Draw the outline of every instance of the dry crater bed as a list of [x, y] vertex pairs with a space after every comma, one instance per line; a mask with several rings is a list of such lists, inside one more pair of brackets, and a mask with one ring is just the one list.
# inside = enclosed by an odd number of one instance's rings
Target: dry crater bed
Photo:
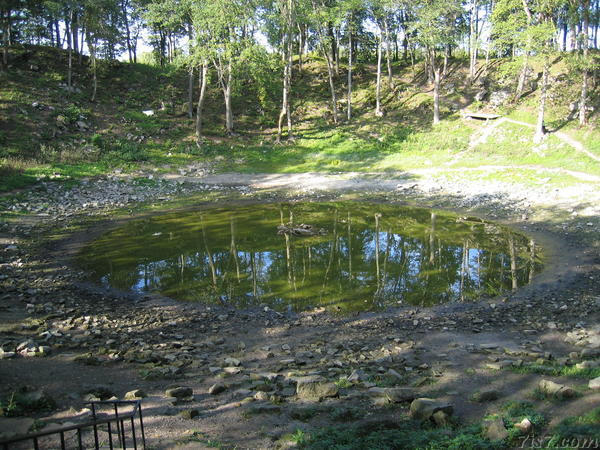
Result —
[[[418, 177], [379, 175], [195, 175], [193, 169], [143, 183], [117, 175], [68, 187], [47, 182], [3, 204], [8, 213], [2, 225], [0, 279], [0, 396], [1, 402], [0, 433], [7, 434], [89, 419], [88, 400], [133, 397], [141, 397], [148, 448], [280, 448], [296, 445], [302, 435], [329, 426], [366, 427], [396, 423], [410, 417], [427, 423], [427, 429], [460, 427], [486, 419], [482, 436], [514, 444], [532, 436], [543, 439], [566, 418], [585, 415], [600, 405], [600, 280], [598, 191], [588, 186], [564, 191], [444, 177], [429, 172]], [[340, 317], [318, 310], [284, 315], [265, 307], [245, 310], [176, 302], [156, 295], [141, 296], [106, 290], [85, 283], [71, 256], [109, 223], [151, 213], [154, 208], [180, 207], [241, 198], [257, 201], [295, 200], [360, 199], [440, 208], [499, 221], [535, 237], [545, 250], [546, 268], [530, 285], [501, 296], [467, 304], [449, 304], [432, 308], [406, 307]], [[513, 425], [528, 415], [533, 427], [517, 433]], [[522, 415], [506, 413], [520, 407]]]

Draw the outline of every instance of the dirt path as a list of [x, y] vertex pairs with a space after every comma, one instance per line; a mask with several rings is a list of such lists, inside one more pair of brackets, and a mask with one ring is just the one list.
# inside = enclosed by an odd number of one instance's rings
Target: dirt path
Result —
[[[471, 142], [470, 146], [473, 147], [477, 145], [485, 143], [494, 130], [504, 123], [511, 123], [526, 127], [534, 130], [536, 126], [522, 121], [518, 121], [510, 118], [503, 117], [493, 121], [491, 124], [484, 127], [477, 138]], [[600, 156], [598, 156], [586, 149], [582, 143], [574, 139], [565, 133], [559, 131], [555, 131], [550, 133], [550, 134], [555, 136], [577, 151], [594, 160], [600, 163]]]

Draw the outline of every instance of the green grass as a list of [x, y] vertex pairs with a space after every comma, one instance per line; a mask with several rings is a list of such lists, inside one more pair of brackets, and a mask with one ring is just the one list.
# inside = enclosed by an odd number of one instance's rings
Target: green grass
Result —
[[19, 388], [11, 393], [5, 398], [0, 400], [0, 417], [10, 417], [25, 416], [41, 412], [53, 410], [56, 406], [54, 400], [46, 394], [27, 391], [27, 388]]
[[555, 364], [544, 365], [536, 364], [529, 365], [525, 365], [520, 367], [510, 367], [509, 370], [521, 374], [540, 374], [550, 376], [561, 376], [589, 380], [600, 376], [600, 367], [580, 369], [574, 366], [567, 366]]
[[600, 408], [596, 408], [588, 413], [581, 416], [569, 418], [564, 420], [554, 429], [551, 437], [548, 442], [548, 448], [596, 448], [600, 447]]
[[381, 421], [377, 422], [360, 422], [349, 425], [323, 428], [309, 433], [303, 433], [296, 442], [301, 449], [324, 450], [334, 449], [338, 450], [369, 449], [412, 449], [444, 450], [481, 449], [499, 449], [508, 447], [502, 443], [493, 443], [482, 437], [480, 425], [454, 429], [445, 428], [441, 429], [434, 429], [406, 419], [402, 419], [394, 422]]
[[[457, 71], [456, 92], [442, 100], [443, 121], [437, 126], [431, 126], [432, 96], [417, 82], [413, 81], [411, 69], [405, 64], [395, 65], [397, 91], [383, 87], [383, 101], [386, 117], [374, 117], [374, 64], [357, 64], [353, 98], [355, 115], [353, 121], [331, 126], [327, 85], [318, 81], [325, 71], [324, 62], [317, 58], [306, 62], [303, 73], [294, 87], [295, 141], [278, 146], [273, 143], [279, 97], [271, 92], [281, 82], [274, 73], [261, 80], [243, 79], [249, 89], [262, 89], [260, 112], [256, 97], [240, 90], [234, 97], [235, 121], [241, 136], [229, 138], [223, 136], [222, 97], [214, 85], [208, 90], [204, 127], [207, 141], [200, 150], [194, 144], [194, 123], [184, 115], [186, 71], [173, 66], [163, 67], [100, 61], [98, 102], [90, 103], [90, 75], [85, 65], [74, 67], [76, 84], [83, 90], [81, 94], [67, 93], [59, 87], [65, 76], [62, 64], [66, 59], [64, 52], [47, 47], [32, 47], [27, 49], [11, 49], [11, 58], [16, 60], [27, 53], [29, 60], [16, 70], [0, 75], [0, 117], [8, 126], [0, 129], [0, 192], [35, 184], [37, 178], [56, 173], [73, 179], [104, 174], [117, 167], [130, 171], [143, 167], [167, 171], [197, 161], [210, 162], [217, 171], [234, 171], [247, 173], [354, 172], [388, 172], [390, 177], [414, 169], [448, 170], [493, 165], [503, 166], [526, 165], [533, 168], [524, 170], [490, 170], [478, 175], [483, 179], [516, 181], [530, 185], [543, 182], [556, 187], [572, 186], [582, 181], [560, 171], [564, 169], [600, 175], [600, 163], [575, 151], [551, 134], [541, 147], [532, 143], [533, 129], [505, 122], [484, 144], [470, 148], [471, 136], [484, 124], [464, 121], [450, 109], [451, 103], [465, 103], [461, 74]], [[548, 104], [548, 123], [578, 139], [591, 151], [600, 154], [600, 134], [593, 128], [580, 129], [571, 122], [564, 124], [564, 101]], [[536, 93], [524, 98], [520, 105], [506, 108], [509, 117], [531, 123], [535, 121]], [[498, 74], [505, 75], [519, 68], [519, 62], [504, 61], [496, 67]], [[53, 127], [59, 114], [71, 125], [61, 134], [55, 137]], [[93, 125], [94, 130], [80, 131], [73, 123], [82, 119]], [[127, 133], [146, 137], [141, 144], [126, 140]], [[82, 151], [82, 141], [98, 151], [93, 155]], [[29, 63], [37, 64], [44, 71], [30, 72]], [[152, 108], [156, 114], [148, 117], [141, 112]], [[32, 101], [39, 101], [44, 108], [33, 108]], [[556, 169], [538, 174], [538, 168]]]

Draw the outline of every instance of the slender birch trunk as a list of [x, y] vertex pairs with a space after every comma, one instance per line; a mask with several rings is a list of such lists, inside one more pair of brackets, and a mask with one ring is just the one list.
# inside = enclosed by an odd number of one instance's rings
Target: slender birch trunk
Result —
[[207, 72], [208, 68], [206, 62], [201, 65], [199, 69], [199, 96], [197, 106], [195, 129], [196, 129], [196, 142], [198, 147], [202, 146], [201, 145], [202, 137], [202, 122], [203, 114], [202, 114], [205, 97], [206, 88], [207, 84]]
[[352, 48], [352, 33], [350, 29], [348, 32], [349, 37], [348, 38], [348, 63], [347, 86], [347, 120], [350, 121], [352, 114], [352, 66], [353, 62], [352, 59], [353, 55]]
[[[588, 121], [587, 114], [588, 76], [589, 78], [589, 73], [585, 65], [582, 75], [582, 82], [581, 95], [579, 107], [579, 122], [581, 126], [586, 125]], [[582, 5], [583, 15], [582, 44], [584, 64], [587, 64], [589, 43], [588, 42], [589, 14], [590, 0], [583, 0]]]
[[546, 133], [544, 124], [545, 106], [547, 94], [548, 75], [549, 69], [549, 57], [545, 55], [544, 63], [542, 79], [542, 84], [541, 89], [537, 123], [536, 126], [536, 133], [534, 139], [536, 143], [540, 143]]
[[376, 106], [375, 115], [379, 117], [383, 116], [383, 112], [381, 108], [381, 70], [382, 48], [382, 34], [380, 29], [377, 51], [377, 69], [376, 92]]

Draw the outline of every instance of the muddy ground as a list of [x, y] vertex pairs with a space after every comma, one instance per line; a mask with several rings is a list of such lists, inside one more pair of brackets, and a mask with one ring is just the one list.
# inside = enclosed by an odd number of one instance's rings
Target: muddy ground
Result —
[[[547, 433], [564, 418], [583, 414], [600, 405], [600, 391], [590, 388], [585, 377], [551, 376], [522, 369], [531, 365], [595, 367], [600, 363], [600, 258], [599, 254], [600, 192], [597, 184], [586, 182], [577, 189], [558, 190], [424, 173], [388, 175], [280, 175], [200, 174], [192, 167], [188, 172], [166, 175], [156, 185], [136, 184], [119, 175], [69, 188], [46, 184], [3, 204], [8, 214], [0, 230], [0, 395], [5, 409], [12, 394], [23, 389], [55, 404], [54, 409], [33, 408], [12, 419], [0, 418], [0, 432], [85, 420], [90, 416], [84, 402], [98, 398], [123, 397], [130, 391], [141, 389], [146, 438], [149, 448], [201, 448], [219, 445], [241, 448], [277, 448], [291, 445], [286, 436], [299, 430], [370, 419], [397, 419], [406, 415], [412, 398], [425, 397], [452, 404], [454, 422], [471, 423], [498, 412], [509, 401], [529, 401], [550, 420], [540, 433]], [[412, 307], [340, 317], [319, 310], [283, 315], [267, 308], [243, 311], [176, 302], [154, 295], [140, 296], [104, 290], [86, 283], [72, 258], [80, 245], [116, 222], [152, 212], [153, 208], [192, 207], [207, 202], [241, 199], [248, 201], [339, 199], [362, 199], [438, 208], [498, 221], [532, 236], [544, 248], [545, 270], [524, 288], [470, 304], [449, 304], [433, 308]], [[542, 378], [575, 388], [577, 396], [564, 400], [542, 397], [537, 388]], [[164, 395], [171, 386], [191, 388], [178, 399]], [[299, 389], [302, 381], [310, 381], [319, 394], [312, 397]], [[478, 394], [493, 391], [487, 400], [476, 399]], [[318, 379], [297, 381], [298, 377], [320, 375]]]

